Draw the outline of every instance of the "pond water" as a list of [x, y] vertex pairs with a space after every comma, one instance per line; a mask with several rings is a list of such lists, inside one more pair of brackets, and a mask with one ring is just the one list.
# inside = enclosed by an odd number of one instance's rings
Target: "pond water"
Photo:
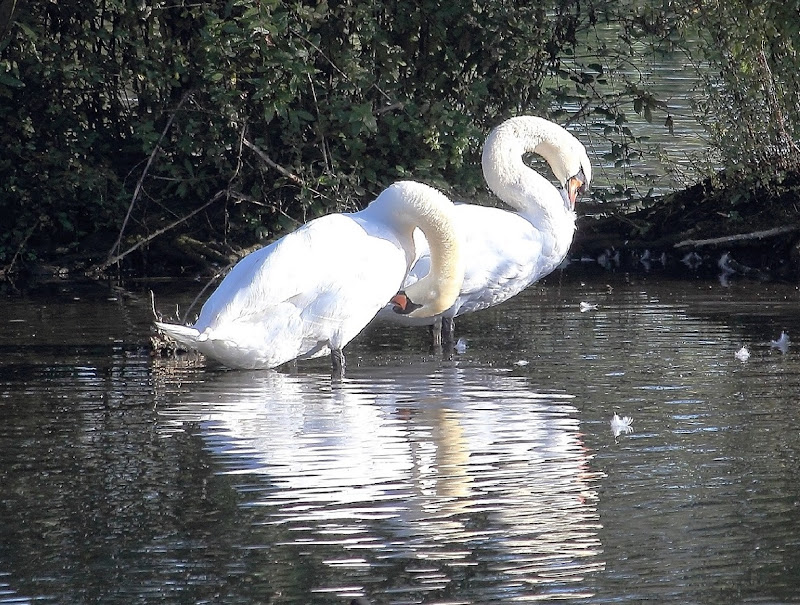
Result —
[[[496, 308], [458, 322], [459, 352], [442, 355], [428, 351], [426, 331], [372, 326], [347, 348], [349, 374], [341, 383], [331, 382], [326, 361], [303, 363], [288, 371], [231, 372], [196, 358], [163, 361], [149, 356], [150, 286], [161, 308], [188, 304], [200, 288], [199, 283], [141, 285], [128, 288], [55, 286], [4, 299], [0, 348], [0, 603], [349, 603], [358, 596], [376, 604], [565, 601], [583, 603], [719, 603], [796, 601], [800, 588], [800, 344], [781, 349], [769, 344], [784, 330], [800, 339], [800, 294], [796, 286], [745, 281], [683, 280], [569, 269]], [[632, 432], [613, 433], [610, 421], [614, 413], [632, 418]], [[744, 344], [752, 355], [744, 362], [734, 355]]]

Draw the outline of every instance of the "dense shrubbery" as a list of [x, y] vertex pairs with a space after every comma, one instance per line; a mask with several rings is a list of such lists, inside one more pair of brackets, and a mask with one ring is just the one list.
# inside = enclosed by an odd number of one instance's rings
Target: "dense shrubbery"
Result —
[[703, 54], [711, 67], [704, 72], [707, 84], [700, 106], [704, 123], [727, 170], [747, 178], [755, 171], [760, 172], [768, 179], [778, 171], [800, 170], [800, 71], [800, 1], [794, 0], [779, 3], [742, 1], [737, 3], [712, 0], [704, 3], [691, 24], [698, 33]]
[[[416, 178], [466, 196], [484, 188], [477, 160], [487, 130], [507, 115], [535, 111], [583, 120], [606, 152], [604, 162], [623, 166], [641, 152], [626, 119], [634, 112], [671, 127], [666, 106], [647, 90], [647, 81], [623, 74], [635, 54], [682, 43], [685, 30], [700, 30], [700, 47], [719, 69], [704, 103], [708, 127], [730, 165], [742, 166], [763, 140], [791, 149], [798, 132], [797, 29], [795, 0], [788, 5], [729, 4], [666, 2], [658, 6], [628, 1], [521, 3], [487, 0], [465, 3], [401, 0], [373, 4], [354, 1], [291, 3], [269, 0], [144, 3], [131, 0], [61, 0], [57, 2], [18, 2], [12, 22], [0, 35], [0, 268], [16, 268], [31, 260], [90, 266], [140, 244], [137, 253], [124, 256], [124, 267], [141, 271], [161, 260], [172, 263], [193, 246], [186, 259], [202, 254], [217, 261], [320, 213], [359, 208], [393, 179]], [[0, 0], [0, 16], [15, 2]]]
[[210, 242], [249, 244], [288, 225], [327, 211], [356, 208], [394, 179], [408, 176], [468, 192], [483, 183], [474, 165], [486, 129], [503, 116], [548, 105], [541, 85], [564, 45], [573, 44], [578, 3], [565, 0], [547, 6], [510, 8], [505, 2], [452, 3], [397, 1], [376, 5], [352, 1], [287, 4], [273, 0], [187, 3], [141, 3], [128, 0], [67, 0], [57, 3], [27, 3], [19, 7], [0, 53], [1, 181], [0, 263], [8, 264], [18, 251], [36, 250], [45, 260], [82, 248], [105, 252], [112, 246], [130, 205], [121, 248], [144, 239], [213, 199], [218, 200], [180, 225], [180, 231]]

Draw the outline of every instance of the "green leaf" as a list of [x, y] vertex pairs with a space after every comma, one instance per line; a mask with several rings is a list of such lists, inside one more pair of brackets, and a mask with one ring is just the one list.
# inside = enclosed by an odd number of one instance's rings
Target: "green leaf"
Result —
[[21, 81], [15, 77], [6, 72], [0, 74], [0, 85], [4, 85], [13, 88], [24, 88], [25, 84]]

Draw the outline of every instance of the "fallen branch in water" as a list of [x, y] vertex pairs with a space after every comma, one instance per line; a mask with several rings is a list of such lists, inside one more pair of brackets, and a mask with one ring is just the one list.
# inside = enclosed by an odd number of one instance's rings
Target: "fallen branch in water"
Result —
[[800, 230], [800, 225], [788, 225], [766, 230], [762, 230], [754, 232], [714, 238], [698, 240], [686, 240], [673, 244], [675, 248], [712, 246], [716, 245], [770, 238]]

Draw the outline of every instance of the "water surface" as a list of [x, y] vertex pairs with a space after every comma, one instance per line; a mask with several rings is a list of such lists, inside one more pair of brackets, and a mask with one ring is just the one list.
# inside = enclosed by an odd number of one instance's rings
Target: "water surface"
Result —
[[[346, 603], [360, 595], [375, 603], [609, 602], [792, 602], [800, 591], [800, 345], [784, 351], [769, 345], [784, 329], [800, 338], [797, 287], [753, 282], [685, 281], [567, 271], [501, 306], [458, 321], [459, 351], [443, 355], [428, 351], [426, 331], [372, 326], [347, 348], [349, 375], [340, 383], [331, 382], [326, 361], [303, 363], [286, 371], [234, 372], [197, 359], [153, 360], [148, 351], [150, 304], [145, 287], [54, 287], [4, 299], [0, 348], [0, 602], [105, 603]], [[200, 286], [153, 284], [160, 308], [189, 304]], [[609, 422], [614, 412], [632, 418], [633, 433], [614, 435]], [[734, 355], [744, 344], [752, 355], [743, 363]]]

